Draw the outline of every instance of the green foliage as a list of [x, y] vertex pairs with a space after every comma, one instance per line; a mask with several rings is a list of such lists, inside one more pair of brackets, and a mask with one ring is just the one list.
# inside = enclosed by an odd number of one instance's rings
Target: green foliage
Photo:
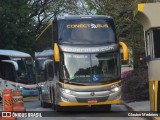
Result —
[[28, 18], [30, 12], [29, 7], [30, 7], [27, 3], [26, 1], [22, 0], [12, 1], [14, 0], [4, 0], [6, 1], [1, 1], [0, 7], [2, 8], [0, 12], [1, 17], [0, 20], [0, 49], [12, 49], [29, 52], [31, 53], [32, 52], [33, 42], [33, 36], [35, 36], [35, 34], [33, 32], [33, 20], [31, 19], [27, 19], [27, 16]]
[[23, 51], [30, 53], [34, 53], [34, 46], [35, 38], [36, 36], [49, 21], [55, 17], [55, 16], [60, 15], [66, 12], [71, 13], [72, 10], [78, 11], [76, 5], [77, 0], [73, 1], [67, 0], [0, 0], [0, 49], [11, 49]]
[[133, 71], [129, 74], [123, 78], [124, 80], [123, 86], [122, 89], [122, 99], [127, 102], [133, 101], [148, 100], [149, 98], [149, 89], [148, 74], [147, 69], [138, 69], [137, 71]]
[[[34, 52], [34, 47], [35, 37], [51, 19], [58, 15], [69, 14], [99, 14], [110, 15], [114, 18], [118, 36], [119, 40], [125, 41], [127, 44], [137, 50], [139, 49], [144, 51], [144, 46], [142, 41], [143, 37], [142, 26], [138, 25], [134, 17], [132, 12], [137, 4], [138, 3], [131, 0], [74, 0], [0, 0], [0, 49], [13, 49], [27, 52], [31, 53]], [[148, 0], [142, 0], [139, 2], [150, 1]]]
[[95, 0], [89, 1], [91, 0], [85, 0], [88, 6], [88, 9], [94, 13], [96, 14], [100, 14], [112, 16], [114, 19], [117, 32], [117, 35], [119, 40], [124, 42], [132, 49], [133, 53], [134, 62], [133, 64], [135, 69], [139, 67], [142, 67], [140, 63], [139, 65], [139, 56], [145, 56], [145, 51], [144, 38], [142, 25], [140, 25], [137, 21], [134, 16], [134, 12], [137, 8], [137, 4], [139, 3], [146, 2], [153, 2], [153, 0]]

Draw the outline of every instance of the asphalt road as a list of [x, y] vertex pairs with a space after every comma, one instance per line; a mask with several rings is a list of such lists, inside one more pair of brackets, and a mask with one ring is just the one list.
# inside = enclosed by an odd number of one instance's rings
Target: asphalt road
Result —
[[[18, 117], [17, 120], [143, 120], [143, 119], [135, 117], [122, 117], [127, 115], [129, 110], [123, 105], [112, 105], [112, 107], [111, 112], [101, 112], [89, 111], [85, 111], [86, 108], [80, 108], [80, 111], [74, 111], [75, 110], [71, 109], [73, 111], [62, 112], [56, 112], [51, 108], [43, 108], [40, 106], [40, 102], [36, 99], [28, 99], [30, 100], [25, 100], [24, 104], [27, 112], [34, 112], [39, 114], [37, 115], [42, 115], [42, 117], [30, 117], [26, 118], [22, 117]], [[0, 106], [0, 110], [1, 108], [3, 106]], [[128, 112], [123, 112], [126, 111]]]

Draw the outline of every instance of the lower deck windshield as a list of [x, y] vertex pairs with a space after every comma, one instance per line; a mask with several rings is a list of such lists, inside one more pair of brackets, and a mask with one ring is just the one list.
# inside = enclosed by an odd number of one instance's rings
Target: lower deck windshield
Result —
[[35, 83], [35, 80], [34, 67], [32, 58], [12, 58], [13, 61], [17, 62], [18, 66], [18, 70], [17, 73], [18, 77], [17, 82], [20, 83], [27, 84], [31, 84]]
[[119, 54], [113, 53], [108, 53], [90, 54], [80, 54], [64, 53], [63, 56], [63, 61], [61, 62], [60, 69], [61, 70], [60, 73], [61, 79], [63, 79], [65, 83], [66, 82], [76, 84], [102, 84], [109, 83], [113, 82], [119, 78], [120, 74], [120, 66], [118, 60], [119, 62]]

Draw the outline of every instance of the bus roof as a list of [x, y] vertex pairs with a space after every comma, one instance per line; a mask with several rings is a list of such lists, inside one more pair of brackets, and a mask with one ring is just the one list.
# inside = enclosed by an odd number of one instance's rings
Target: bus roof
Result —
[[104, 15], [69, 15], [67, 16], [61, 16], [57, 17], [57, 20], [65, 20], [78, 19], [114, 19], [110, 16]]
[[[82, 20], [83, 19], [114, 19], [110, 16], [104, 15], [67, 15], [65, 16], [59, 16], [54, 19], [57, 20], [75, 20], [78, 19], [76, 20], [80, 19]], [[51, 21], [50, 21], [43, 31], [38, 35], [36, 36], [36, 40], [38, 40], [47, 29], [52, 29], [53, 22]]]
[[36, 52], [35, 55], [37, 57], [45, 57], [53, 55], [53, 50], [45, 50], [41, 52]]
[[10, 56], [15, 57], [30, 57], [32, 56], [27, 53], [14, 50], [5, 50], [1, 49], [0, 51], [0, 55]]
[[[110, 16], [104, 15], [68, 15], [66, 16], [59, 16], [55, 19], [60, 20], [69, 20], [84, 19], [114, 19]], [[52, 21], [50, 21], [43, 31], [38, 35], [36, 36], [36, 40], [38, 40], [41, 36], [47, 29], [52, 28], [52, 23], [53, 25]]]

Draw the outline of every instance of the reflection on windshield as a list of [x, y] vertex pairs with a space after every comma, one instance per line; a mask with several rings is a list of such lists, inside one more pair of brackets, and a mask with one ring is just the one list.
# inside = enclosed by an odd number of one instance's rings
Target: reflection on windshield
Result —
[[17, 62], [19, 68], [17, 73], [18, 77], [17, 82], [27, 84], [31, 84], [35, 83], [35, 82], [34, 67], [32, 58], [15, 58], [11, 59], [15, 61], [16, 62]]
[[61, 75], [62, 79], [68, 80], [69, 82], [86, 83], [108, 83], [119, 77], [119, 69], [117, 63], [117, 56], [119, 55], [109, 54], [76, 54], [64, 53], [64, 63], [60, 63], [62, 64], [61, 71]]

